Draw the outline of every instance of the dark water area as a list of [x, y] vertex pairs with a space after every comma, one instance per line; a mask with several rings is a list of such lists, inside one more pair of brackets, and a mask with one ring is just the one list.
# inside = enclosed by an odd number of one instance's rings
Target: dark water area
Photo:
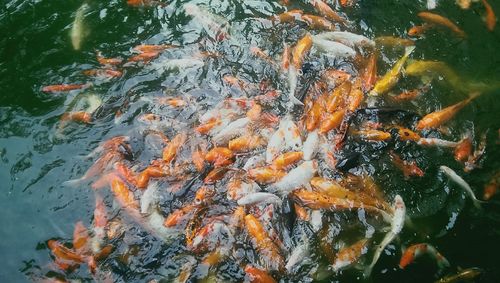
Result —
[[[40, 281], [44, 278], [64, 278], [78, 282], [100, 280], [109, 275], [116, 282], [148, 282], [152, 280], [174, 282], [180, 268], [197, 258], [184, 249], [182, 236], [165, 242], [133, 224], [123, 224], [127, 233], [110, 243], [116, 248], [99, 266], [105, 276], [97, 279], [85, 266], [66, 274], [55, 266], [46, 241], [53, 239], [71, 242], [75, 222], [82, 221], [87, 228], [93, 224], [94, 193], [87, 181], [70, 187], [64, 182], [82, 177], [95, 160], [86, 158], [100, 143], [114, 136], [128, 135], [139, 168], [153, 159], [155, 144], [140, 134], [150, 125], [137, 120], [144, 113], [162, 114], [166, 123], [154, 126], [172, 139], [178, 131], [196, 126], [198, 115], [210, 109], [227, 96], [241, 97], [245, 93], [228, 86], [221, 78], [228, 74], [239, 77], [249, 84], [257, 85], [268, 77], [276, 88], [286, 88], [287, 83], [268, 63], [249, 54], [250, 46], [258, 46], [279, 63], [284, 42], [293, 47], [308, 29], [314, 34], [320, 33], [301, 24], [272, 24], [264, 19], [287, 10], [301, 9], [308, 13], [316, 13], [306, 1], [292, 1], [288, 8], [277, 1], [175, 1], [162, 5], [153, 4], [149, 7], [131, 7], [123, 0], [87, 1], [81, 50], [74, 50], [70, 36], [74, 19], [83, 1], [4, 0], [0, 8], [0, 197], [0, 263], [0, 282]], [[317, 281], [330, 282], [370, 281], [375, 282], [433, 282], [441, 275], [451, 274], [461, 269], [479, 267], [485, 272], [476, 282], [500, 282], [500, 194], [477, 210], [461, 188], [447, 179], [438, 169], [441, 164], [451, 167], [469, 183], [478, 198], [482, 196], [484, 187], [500, 169], [500, 90], [494, 87], [500, 85], [500, 28], [488, 32], [483, 21], [484, 6], [474, 2], [469, 10], [462, 10], [452, 1], [438, 1], [438, 7], [433, 11], [449, 18], [465, 31], [467, 39], [458, 38], [445, 28], [433, 28], [416, 41], [411, 60], [443, 61], [460, 76], [462, 82], [470, 82], [487, 89], [446, 125], [450, 132], [444, 139], [457, 141], [467, 132], [472, 133], [475, 147], [485, 135], [487, 148], [478, 168], [467, 174], [462, 165], [454, 160], [452, 150], [433, 147], [427, 148], [399, 143], [381, 146], [348, 138], [350, 150], [361, 153], [359, 167], [368, 170], [387, 196], [401, 195], [405, 201], [411, 222], [383, 253], [370, 278], [364, 280], [358, 267], [351, 268], [337, 275], [328, 273]], [[353, 23], [349, 31], [371, 38], [388, 35], [408, 38], [406, 30], [422, 22], [416, 13], [426, 10], [424, 1], [356, 1], [355, 6], [337, 9]], [[107, 57], [130, 58], [133, 47], [140, 44], [173, 44], [181, 47], [167, 50], [149, 64], [124, 66], [121, 78], [102, 79], [85, 76], [82, 71], [99, 67], [96, 57], [97, 50]], [[468, 94], [462, 89], [452, 88], [442, 76], [433, 81], [430, 90], [414, 101], [397, 104], [387, 99], [379, 104], [385, 107], [403, 109], [421, 116], [465, 99]], [[424, 258], [404, 270], [398, 267], [402, 247], [421, 242], [430, 243], [449, 260], [451, 267], [439, 275], [432, 259]], [[187, 3], [205, 6], [229, 31], [230, 39], [213, 41], [204, 26], [185, 13], [182, 7]], [[191, 278], [192, 282], [242, 282], [246, 276], [234, 259], [229, 259], [210, 271], [208, 278]], [[407, 157], [416, 160], [425, 173], [424, 177], [407, 179], [390, 163], [387, 146], [394, 146]], [[64, 113], [82, 106], [85, 100], [100, 101], [91, 124], [70, 123], [62, 129], [60, 119]], [[151, 98], [165, 96], [187, 97], [189, 105], [179, 110], [156, 105]], [[403, 54], [399, 51], [383, 50], [378, 59], [379, 76], [383, 75]], [[92, 86], [85, 89], [59, 93], [42, 93], [43, 86], [59, 84], [82, 84], [90, 82]], [[161, 65], [178, 58], [203, 61], [203, 66], [165, 70]], [[165, 215], [188, 202], [168, 195], [160, 205]], [[275, 276], [285, 282], [310, 282], [308, 265], [292, 276]], [[420, 85], [420, 78], [404, 77], [394, 89], [394, 93]], [[331, 225], [357, 225], [358, 217], [330, 215]], [[103, 189], [108, 211], [115, 216], [119, 214], [111, 193]], [[316, 249], [311, 256], [313, 262], [326, 262]], [[311, 56], [311, 62], [326, 65], [325, 59]], [[490, 0], [493, 9], [500, 14], [500, 4]], [[240, 244], [240, 250], [248, 250], [251, 244]], [[379, 242], [384, 234], [376, 231], [375, 237]], [[359, 265], [368, 264], [372, 257], [367, 257]], [[284, 114], [284, 109], [276, 108], [276, 113]], [[184, 198], [193, 198], [191, 190]], [[207, 52], [223, 55], [210, 57]]]

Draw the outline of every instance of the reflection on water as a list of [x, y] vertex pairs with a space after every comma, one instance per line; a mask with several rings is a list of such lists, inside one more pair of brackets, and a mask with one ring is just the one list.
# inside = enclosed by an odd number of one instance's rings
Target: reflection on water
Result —
[[[134, 281], [167, 280], [241, 281], [265, 268], [273, 278], [287, 281], [308, 280], [363, 280], [363, 270], [371, 261], [390, 224], [368, 208], [347, 212], [329, 212], [304, 201], [309, 195], [303, 190], [271, 205], [247, 206], [243, 213], [229, 191], [236, 181], [244, 182], [248, 191], [257, 190], [239, 168], [264, 152], [267, 141], [258, 149], [214, 161], [232, 167], [215, 186], [202, 184], [211, 167], [198, 171], [192, 152], [211, 150], [214, 139], [225, 145], [221, 134], [199, 135], [193, 128], [209, 121], [213, 114], [224, 116], [219, 132], [238, 119], [244, 119], [256, 100], [263, 110], [256, 115], [266, 126], [252, 122], [252, 131], [266, 141], [289, 116], [300, 129], [301, 143], [327, 120], [316, 126], [307, 125], [314, 102], [319, 100], [317, 81], [324, 80], [323, 70], [331, 68], [350, 73], [353, 89], [374, 55], [379, 80], [401, 57], [407, 44], [416, 46], [398, 83], [378, 98], [367, 98], [352, 117], [341, 149], [329, 158], [339, 128], [322, 137], [317, 157], [319, 176], [336, 181], [357, 194], [379, 187], [389, 207], [397, 194], [403, 197], [410, 220], [401, 233], [387, 246], [373, 272], [372, 280], [429, 281], [467, 267], [483, 268], [486, 283], [499, 276], [494, 253], [498, 231], [491, 228], [498, 222], [498, 207], [490, 202], [475, 210], [463, 190], [439, 171], [439, 165], [447, 164], [469, 183], [478, 197], [498, 169], [498, 103], [494, 100], [499, 70], [496, 52], [500, 46], [497, 28], [491, 33], [481, 19], [485, 8], [477, 2], [464, 11], [452, 2], [439, 3], [435, 12], [447, 17], [468, 35], [465, 40], [437, 24], [410, 42], [381, 43], [380, 35], [408, 38], [406, 30], [425, 23], [416, 13], [426, 10], [424, 1], [359, 1], [346, 8], [332, 2], [327, 3], [349, 21], [347, 28], [337, 23], [334, 27], [378, 40], [376, 54], [371, 47], [354, 47], [355, 56], [333, 55], [332, 42], [321, 46], [322, 38], [314, 37], [314, 47], [299, 66], [296, 97], [306, 102], [304, 106], [290, 106], [288, 94], [290, 89], [289, 74], [281, 64], [285, 44], [293, 48], [308, 30], [315, 37], [331, 26], [308, 18], [278, 22], [271, 17], [298, 8], [305, 14], [319, 15], [307, 1], [288, 4], [265, 1], [175, 1], [167, 4], [158, 0], [136, 1], [82, 2], [11, 1], [0, 10], [0, 26], [9, 34], [0, 40], [0, 77], [3, 95], [0, 99], [0, 179], [5, 180], [0, 201], [4, 205], [1, 253], [6, 263], [0, 277], [6, 281], [60, 279]], [[426, 114], [466, 99], [470, 91], [480, 89], [483, 94], [459, 111], [450, 122], [436, 130], [419, 132], [424, 137], [458, 141], [469, 134], [473, 150], [479, 150], [484, 135], [487, 151], [473, 171], [465, 174], [463, 162], [454, 161], [453, 149], [439, 146], [424, 147], [401, 139], [400, 127], [412, 128]], [[404, 248], [423, 241], [432, 244], [448, 259], [452, 266], [439, 271], [433, 261], [418, 260], [403, 271], [397, 266]], [[131, 187], [140, 187], [139, 177], [127, 179], [127, 167], [133, 174], [150, 170], [146, 191], [133, 189], [137, 208], [133, 209], [117, 196], [118, 180], [127, 180]], [[344, 247], [351, 246], [362, 254], [360, 261], [336, 275], [331, 267]], [[166, 159], [163, 149], [180, 140], [172, 167], [149, 166], [154, 159]], [[258, 233], [248, 227], [253, 223], [262, 223], [279, 255], [275, 256], [268, 242], [259, 247]], [[182, 223], [165, 227], [164, 220], [181, 211], [187, 215]], [[97, 151], [104, 142], [118, 136], [128, 137]], [[85, 246], [73, 241], [74, 226], [78, 227]], [[262, 190], [274, 192], [271, 186], [260, 183]], [[170, 172], [166, 176], [154, 171], [157, 167]], [[120, 172], [120, 179], [105, 175]], [[408, 166], [412, 161], [422, 172]], [[373, 178], [359, 178], [367, 173]], [[116, 186], [110, 191], [108, 181]]]

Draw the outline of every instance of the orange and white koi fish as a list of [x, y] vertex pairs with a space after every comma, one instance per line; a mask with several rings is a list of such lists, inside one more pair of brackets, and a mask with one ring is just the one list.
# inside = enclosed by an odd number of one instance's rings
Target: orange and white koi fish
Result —
[[365, 278], [369, 277], [373, 268], [377, 262], [381, 254], [388, 244], [390, 244], [394, 239], [403, 229], [406, 217], [406, 207], [404, 202], [401, 196], [396, 195], [394, 199], [393, 209], [394, 213], [391, 223], [391, 227], [390, 231], [386, 234], [384, 238], [380, 244], [378, 244], [377, 248], [374, 253], [373, 259], [369, 266], [365, 269], [364, 274]]
[[434, 13], [428, 12], [421, 12], [417, 14], [420, 18], [429, 23], [438, 25], [443, 26], [448, 28], [458, 36], [463, 38], [467, 37], [466, 36], [465, 32], [461, 29], [454, 23], [452, 22], [448, 19], [440, 15]]
[[352, 134], [358, 136], [363, 139], [370, 141], [386, 141], [391, 139], [392, 137], [390, 133], [384, 131], [369, 129], [367, 130], [357, 130], [352, 132]]
[[74, 90], [83, 89], [88, 87], [92, 85], [89, 83], [85, 83], [87, 84], [64, 84], [54, 85], [44, 86], [42, 89], [43, 92], [50, 93], [66, 92]]
[[87, 76], [91, 76], [103, 79], [121, 77], [123, 73], [121, 71], [112, 69], [89, 69], [91, 70], [86, 70], [82, 72], [83, 74]]
[[391, 151], [390, 156], [395, 166], [401, 170], [406, 178], [408, 178], [414, 176], [423, 177], [425, 173], [420, 169], [414, 161], [410, 162], [404, 160], [399, 156], [395, 153]]
[[428, 254], [437, 260], [437, 264], [440, 269], [445, 268], [451, 266], [447, 259], [438, 252], [432, 245], [425, 243], [421, 243], [419, 244], [415, 244], [407, 248], [404, 252], [400, 260], [399, 267], [403, 269], [413, 262], [416, 258], [424, 254]]
[[491, 6], [486, 0], [482, 0], [482, 2], [485, 8], [486, 13], [485, 20], [486, 25], [489, 31], [493, 31], [496, 25], [497, 19], [492, 7]]
[[449, 141], [436, 138], [420, 138], [417, 143], [418, 144], [424, 146], [434, 146], [443, 147], [456, 148], [456, 147], [458, 144], [458, 142]]
[[271, 270], [275, 270], [280, 271], [284, 270], [285, 265], [284, 260], [279, 251], [278, 247], [265, 230], [262, 224], [256, 217], [251, 214], [245, 215], [245, 227], [248, 233], [252, 240], [253, 245], [259, 253], [262, 260], [262, 264], [266, 269]]
[[301, 160], [303, 156], [303, 152], [299, 151], [291, 151], [293, 152], [288, 152], [283, 154], [279, 156], [273, 161], [272, 166], [277, 169], [284, 169], [293, 164]]
[[265, 139], [259, 135], [252, 135], [248, 134], [231, 140], [228, 144], [228, 148], [233, 151], [236, 152], [246, 152], [254, 150], [264, 146], [266, 143]]
[[351, 245], [339, 250], [333, 263], [332, 268], [334, 272], [338, 272], [343, 269], [355, 263], [359, 260], [361, 256], [367, 252], [368, 239], [362, 239]]
[[471, 102], [471, 101], [481, 94], [475, 93], [469, 98], [440, 110], [430, 113], [425, 116], [417, 123], [416, 128], [418, 130], [431, 129], [435, 129], [439, 127], [447, 122], [451, 119], [463, 108]]

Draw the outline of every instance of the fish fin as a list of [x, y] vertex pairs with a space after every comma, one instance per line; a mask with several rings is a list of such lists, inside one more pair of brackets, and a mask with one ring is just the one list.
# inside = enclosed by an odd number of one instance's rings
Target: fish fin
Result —
[[413, 45], [414, 46], [407, 46], [405, 49], [404, 57], [408, 57], [414, 50], [417, 47]]
[[302, 102], [298, 99], [292, 94], [290, 94], [290, 102], [292, 103], [292, 107], [294, 105], [304, 105], [303, 102]]

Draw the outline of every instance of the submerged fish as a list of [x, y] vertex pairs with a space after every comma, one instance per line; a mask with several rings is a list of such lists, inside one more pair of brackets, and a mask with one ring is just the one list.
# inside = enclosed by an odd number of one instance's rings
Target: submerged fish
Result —
[[451, 180], [457, 184], [465, 190], [465, 191], [469, 196], [473, 202], [474, 206], [477, 208], [481, 208], [481, 205], [482, 201], [478, 200], [469, 184], [462, 178], [453, 170], [450, 168], [446, 166], [442, 165], [441, 167], [440, 165], [440, 171], [441, 171]]
[[84, 20], [85, 16], [85, 14], [90, 7], [88, 4], [85, 3], [80, 6], [76, 12], [75, 16], [70, 33], [71, 40], [74, 50], [80, 50], [82, 46], [84, 39], [88, 36], [89, 32], [86, 27]]
[[483, 270], [482, 269], [473, 267], [474, 268], [468, 268], [460, 271], [453, 275], [450, 275], [442, 278], [434, 282], [437, 283], [449, 283], [468, 282], [472, 281], [475, 279], [479, 276], [483, 274]]
[[449, 28], [449, 29], [460, 37], [465, 38], [466, 36], [465, 32], [461, 29], [455, 24], [448, 19], [440, 15], [434, 13], [428, 12], [421, 12], [417, 15], [425, 21], [434, 24], [443, 26]]
[[428, 254], [435, 258], [438, 265], [440, 269], [451, 266], [447, 259], [438, 252], [432, 245], [425, 243], [421, 243], [419, 244], [415, 244], [407, 248], [404, 252], [401, 258], [399, 265], [400, 268], [403, 269], [414, 261], [418, 257], [424, 254]]
[[386, 234], [384, 238], [380, 244], [378, 244], [377, 248], [374, 253], [373, 258], [369, 266], [365, 269], [364, 274], [365, 278], [369, 277], [373, 268], [377, 262], [381, 254], [388, 244], [390, 244], [398, 234], [402, 231], [404, 224], [406, 216], [406, 207], [404, 202], [401, 196], [397, 195], [395, 197], [393, 206], [394, 212], [393, 218], [391, 223], [391, 227], [390, 231]]

